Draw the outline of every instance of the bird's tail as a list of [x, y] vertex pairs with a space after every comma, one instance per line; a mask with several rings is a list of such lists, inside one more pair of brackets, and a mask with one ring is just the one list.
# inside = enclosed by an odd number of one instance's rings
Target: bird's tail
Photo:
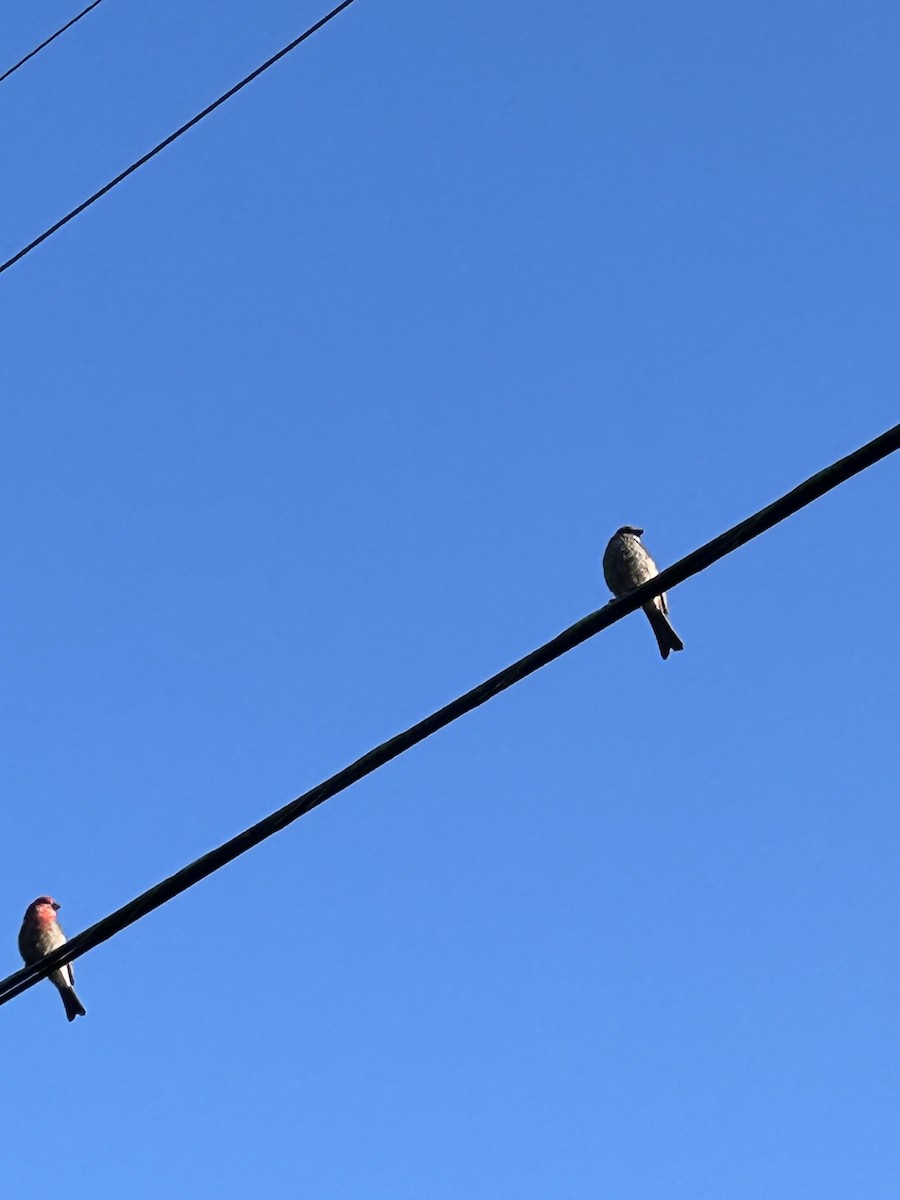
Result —
[[684, 649], [683, 643], [669, 622], [668, 618], [656, 605], [655, 601], [650, 601], [644, 606], [644, 610], [649, 620], [657, 641], [661, 656], [665, 660], [671, 651], [680, 651]]
[[84, 1007], [73, 988], [71, 986], [59, 989], [64, 1003], [67, 1018], [70, 1022], [74, 1020], [76, 1016], [82, 1016], [86, 1015], [86, 1011]]

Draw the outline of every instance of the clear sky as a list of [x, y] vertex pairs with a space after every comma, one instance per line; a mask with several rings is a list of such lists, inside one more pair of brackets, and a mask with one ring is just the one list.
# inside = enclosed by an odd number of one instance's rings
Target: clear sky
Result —
[[[883, 3], [458, 0], [451, 4], [364, 0], [0, 279], [2, 575], [2, 975], [17, 969], [16, 931], [28, 901], [49, 890], [71, 935], [606, 601], [599, 558], [615, 527], [635, 522], [660, 564], [672, 561], [898, 420], [898, 7]], [[900, 1045], [897, 564], [898, 462], [889, 459], [670, 595], [673, 621], [687, 648], [663, 664], [638, 613], [394, 763], [75, 964], [87, 1017], [68, 1025], [53, 987], [44, 983], [2, 1008], [4, 1197], [92, 1200], [298, 1196], [318, 1200], [759, 1200], [895, 1200], [900, 1169]], [[0, 256], [6, 258], [322, 14], [315, 3], [107, 2], [0, 88]], [[0, 12], [1, 70], [79, 9], [65, 0]]]

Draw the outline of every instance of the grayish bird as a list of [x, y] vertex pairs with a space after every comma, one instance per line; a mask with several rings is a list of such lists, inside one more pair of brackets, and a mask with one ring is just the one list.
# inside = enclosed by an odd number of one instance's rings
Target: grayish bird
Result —
[[[643, 530], [626, 524], [618, 529], [608, 543], [603, 558], [603, 570], [605, 581], [616, 598], [622, 597], [658, 574], [658, 568], [640, 540]], [[681, 651], [685, 647], [669, 622], [666, 596], [664, 593], [644, 603], [643, 607], [655, 635], [662, 658], [666, 659], [671, 651]]]
[[[31, 903], [26, 911], [18, 940], [20, 954], [27, 965], [35, 964], [52, 951], [65, 944], [67, 940], [55, 917], [60, 905], [49, 896], [42, 896]], [[68, 1020], [73, 1021], [76, 1016], [85, 1016], [86, 1012], [74, 989], [74, 973], [71, 962], [50, 972], [48, 978], [60, 991]]]

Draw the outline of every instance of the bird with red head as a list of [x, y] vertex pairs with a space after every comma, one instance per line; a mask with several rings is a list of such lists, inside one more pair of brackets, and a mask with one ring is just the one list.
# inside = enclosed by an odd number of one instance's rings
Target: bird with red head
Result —
[[[56, 915], [61, 905], [51, 897], [44, 895], [31, 902], [26, 911], [18, 940], [19, 951], [26, 965], [32, 965], [67, 942]], [[68, 1020], [73, 1021], [76, 1016], [86, 1016], [86, 1011], [74, 989], [74, 972], [71, 962], [50, 972], [48, 978], [60, 992]]]

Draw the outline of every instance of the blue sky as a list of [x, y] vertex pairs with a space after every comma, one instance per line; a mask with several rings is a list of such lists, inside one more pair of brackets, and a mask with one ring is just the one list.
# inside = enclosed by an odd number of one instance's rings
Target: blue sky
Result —
[[[363, 1], [2, 277], [3, 789], [7, 804], [0, 895], [8, 933], [2, 975], [18, 968], [15, 938], [27, 902], [49, 890], [72, 934], [605, 602], [599, 557], [617, 525], [637, 522], [658, 562], [670, 562], [897, 421], [897, 10], [878, 3], [408, 4]], [[76, 1200], [281, 1195], [348, 1200], [489, 1197], [893, 1199], [900, 1162], [896, 594], [897, 463], [889, 459], [671, 594], [669, 604], [686, 652], [661, 663], [643, 616], [631, 616], [77, 962], [87, 1018], [70, 1025], [46, 983], [3, 1008], [5, 1193]], [[283, 2], [128, 5], [110, 0], [2, 86], [2, 254], [6, 258], [317, 18], [325, 9]], [[50, 0], [0, 13], [3, 68], [78, 10]]]

